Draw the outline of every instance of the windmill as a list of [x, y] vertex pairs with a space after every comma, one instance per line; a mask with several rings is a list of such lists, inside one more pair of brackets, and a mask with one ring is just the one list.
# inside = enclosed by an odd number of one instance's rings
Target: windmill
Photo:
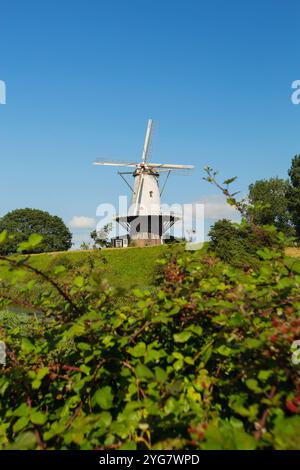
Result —
[[[150, 163], [148, 160], [149, 146], [153, 132], [153, 122], [150, 118], [148, 124], [141, 162], [135, 162], [97, 161], [93, 163], [96, 165], [134, 168], [133, 170], [124, 172], [117, 172], [131, 189], [132, 195], [131, 205], [126, 216], [118, 216], [114, 219], [129, 233], [130, 240], [137, 246], [144, 246], [161, 244], [163, 235], [180, 217], [171, 212], [167, 213], [161, 211], [161, 197], [171, 172], [179, 170], [189, 170], [194, 169], [192, 165]], [[162, 173], [166, 173], [165, 181], [161, 190], [159, 186], [159, 178]], [[127, 175], [132, 175], [134, 179], [133, 187], [126, 178]]]

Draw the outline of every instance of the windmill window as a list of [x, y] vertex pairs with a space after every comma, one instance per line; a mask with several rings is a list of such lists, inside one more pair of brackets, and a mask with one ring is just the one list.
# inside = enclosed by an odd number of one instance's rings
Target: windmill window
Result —
[[153, 196], [153, 191], [149, 191], [150, 198], [154, 197]]

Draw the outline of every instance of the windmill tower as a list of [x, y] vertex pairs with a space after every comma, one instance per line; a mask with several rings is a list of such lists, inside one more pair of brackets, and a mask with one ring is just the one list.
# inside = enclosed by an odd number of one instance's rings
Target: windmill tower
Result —
[[[161, 208], [161, 196], [165, 188], [170, 173], [175, 170], [189, 170], [194, 169], [192, 165], [165, 164], [155, 163], [148, 162], [149, 145], [153, 128], [153, 122], [150, 118], [148, 124], [141, 162], [125, 162], [99, 161], [94, 162], [94, 165], [123, 167], [135, 168], [127, 172], [118, 172], [132, 191], [132, 196], [131, 205], [126, 216], [118, 216], [114, 219], [127, 231], [133, 244], [137, 246], [145, 246], [161, 244], [163, 235], [180, 217], [173, 213], [162, 213]], [[159, 178], [162, 173], [166, 173], [165, 183], [160, 191]], [[134, 179], [133, 187], [127, 180], [125, 175], [132, 175]]]

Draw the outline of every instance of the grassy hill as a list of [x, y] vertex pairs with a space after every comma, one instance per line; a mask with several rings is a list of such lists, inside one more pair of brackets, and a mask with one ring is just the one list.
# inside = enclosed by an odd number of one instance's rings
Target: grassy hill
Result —
[[154, 284], [157, 265], [156, 261], [170, 248], [166, 245], [142, 248], [107, 249], [101, 250], [75, 251], [33, 255], [30, 262], [33, 266], [45, 272], [53, 272], [56, 266], [63, 265], [67, 268], [63, 276], [67, 282], [77, 275], [86, 272], [91, 269], [103, 272], [103, 280], [107, 281], [110, 286], [127, 290], [134, 288], [147, 288]]
[[[75, 277], [82, 274], [87, 274], [92, 271], [98, 273], [99, 282], [106, 288], [107, 285], [117, 289], [117, 297], [120, 302], [131, 302], [132, 295], [131, 295], [133, 288], [144, 289], [155, 289], [156, 275], [159, 268], [157, 261], [169, 251], [174, 249], [174, 246], [163, 245], [154, 247], [140, 248], [108, 249], [100, 250], [74, 251], [33, 255], [30, 258], [30, 264], [34, 267], [55, 277], [55, 269], [59, 266], [64, 265], [65, 271], [59, 278], [63, 283], [70, 284]], [[19, 278], [15, 287], [16, 291], [21, 291], [24, 285], [33, 278], [32, 274], [23, 272], [24, 275]], [[31, 293], [34, 299], [42, 290], [51, 288], [47, 282], [39, 281], [35, 286]], [[300, 257], [300, 250], [297, 248], [287, 248], [286, 252], [288, 256]], [[2, 271], [0, 263], [0, 279], [5, 275], [5, 271]]]
[[[65, 266], [66, 270], [60, 277], [60, 280], [68, 284], [78, 275], [86, 273], [91, 269], [100, 272], [100, 280], [117, 289], [116, 298], [116, 303], [124, 304], [132, 302], [132, 289], [137, 288], [155, 290], [155, 282], [158, 266], [156, 261], [168, 251], [170, 247], [166, 245], [152, 247], [141, 248], [107, 249], [102, 250], [74, 251], [33, 255], [30, 258], [30, 264], [41, 271], [48, 273], [52, 273], [52, 278], [56, 267], [61, 265]], [[8, 308], [0, 309], [0, 326], [9, 325], [21, 328], [23, 332], [31, 332], [32, 319], [27, 309], [19, 306], [11, 306]], [[34, 300], [37, 294], [44, 290], [49, 290], [49, 284], [41, 281], [34, 287], [29, 296]], [[34, 277], [34, 276], [26, 272], [25, 275], [19, 278], [15, 288], [17, 292], [22, 290], [22, 286]], [[0, 279], [5, 276], [5, 271], [0, 265]]]

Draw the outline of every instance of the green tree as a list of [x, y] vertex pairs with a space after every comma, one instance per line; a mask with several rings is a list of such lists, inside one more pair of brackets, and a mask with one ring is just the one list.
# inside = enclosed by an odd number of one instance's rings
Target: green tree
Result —
[[69, 230], [59, 216], [53, 216], [44, 211], [35, 209], [26, 208], [24, 209], [17, 209], [6, 214], [0, 221], [0, 232], [6, 230], [9, 235], [8, 239], [4, 244], [0, 246], [0, 254], [6, 254], [16, 253], [19, 244], [26, 241], [31, 234], [38, 234], [43, 236], [43, 242], [28, 251], [38, 253], [54, 251], [61, 251], [68, 250], [72, 244], [72, 236]]
[[297, 237], [300, 239], [300, 155], [296, 155], [292, 161], [291, 167], [288, 173], [289, 175], [289, 181], [287, 190], [286, 195], [288, 208], [290, 212], [292, 221], [295, 227]]
[[291, 220], [291, 215], [288, 209], [288, 202], [286, 195], [289, 185], [288, 181], [277, 177], [263, 180], [259, 180], [249, 186], [249, 196], [248, 196], [250, 204], [249, 209], [250, 214], [254, 223], [260, 226], [265, 225], [274, 225], [279, 230], [290, 236], [294, 234], [294, 231]]
[[105, 247], [109, 247], [111, 246], [111, 242], [109, 239], [109, 235], [112, 229], [112, 224], [110, 223], [105, 225], [98, 231], [96, 230], [92, 231], [90, 235], [92, 239], [94, 242], [95, 247], [97, 247], [97, 246], [101, 248]]
[[240, 224], [231, 222], [230, 220], [222, 219], [216, 222], [210, 229], [209, 233], [210, 241], [209, 251], [212, 251], [223, 260], [235, 266], [242, 267], [254, 267], [257, 263], [256, 251], [264, 245], [264, 241], [257, 240], [251, 227], [244, 221]]

